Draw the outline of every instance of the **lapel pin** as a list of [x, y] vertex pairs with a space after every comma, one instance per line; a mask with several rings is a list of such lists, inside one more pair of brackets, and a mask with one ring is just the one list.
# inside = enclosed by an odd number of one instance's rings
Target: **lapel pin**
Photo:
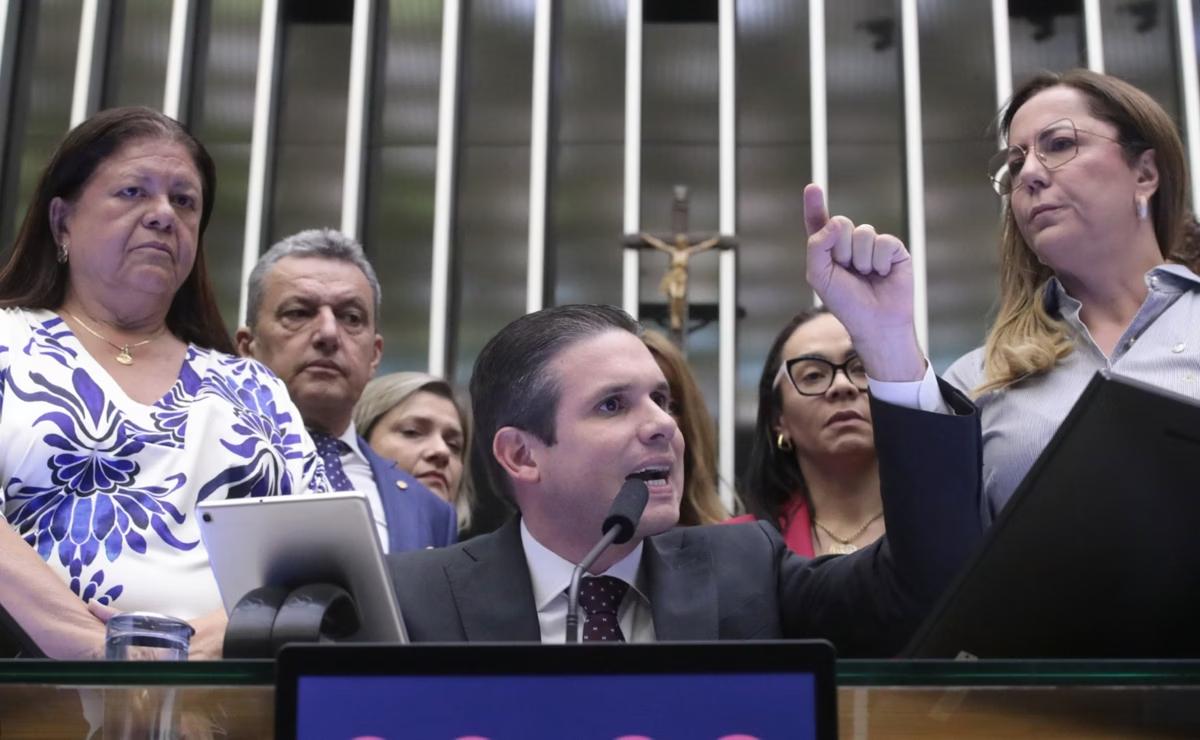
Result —
[[408, 486], [407, 482], [400, 480], [396, 480], [396, 486], [401, 490], [407, 490]]

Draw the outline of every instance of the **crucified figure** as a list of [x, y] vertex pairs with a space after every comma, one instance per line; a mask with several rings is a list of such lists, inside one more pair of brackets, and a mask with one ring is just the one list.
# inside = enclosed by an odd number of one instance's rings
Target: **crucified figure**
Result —
[[669, 298], [670, 329], [674, 332], [683, 332], [686, 311], [689, 269], [688, 264], [691, 256], [715, 247], [720, 242], [720, 237], [709, 238], [694, 244], [689, 244], [687, 235], [683, 233], [676, 233], [674, 243], [668, 243], [648, 233], [640, 233], [639, 237], [647, 244], [668, 254], [670, 258], [670, 264], [660, 283], [660, 290]]

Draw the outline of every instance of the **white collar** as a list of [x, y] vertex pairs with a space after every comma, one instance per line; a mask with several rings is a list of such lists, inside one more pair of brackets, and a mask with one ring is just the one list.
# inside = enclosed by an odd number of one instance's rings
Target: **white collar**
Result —
[[[531, 533], [522, 518], [520, 522], [520, 530], [525, 556], [530, 574], [536, 608], [539, 612], [568, 589], [575, 564], [564, 559], [541, 544]], [[603, 575], [613, 576], [627, 583], [635, 590], [641, 593], [637, 586], [638, 576], [643, 549], [643, 542], [639, 541], [638, 545], [626, 556], [610, 567]]]

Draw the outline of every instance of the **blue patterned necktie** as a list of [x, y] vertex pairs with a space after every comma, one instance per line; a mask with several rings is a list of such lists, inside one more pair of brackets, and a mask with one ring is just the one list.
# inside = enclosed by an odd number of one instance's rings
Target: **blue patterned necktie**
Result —
[[582, 641], [598, 641], [625, 642], [625, 638], [620, 628], [617, 613], [622, 599], [628, 590], [629, 584], [622, 580], [611, 576], [585, 577], [582, 581], [580, 591], [580, 606], [584, 609], [586, 617], [583, 627]]
[[349, 446], [340, 439], [325, 433], [310, 430], [310, 434], [316, 446], [317, 451], [324, 464], [326, 476], [335, 491], [349, 491], [354, 489], [344, 470], [340, 456], [350, 451]]

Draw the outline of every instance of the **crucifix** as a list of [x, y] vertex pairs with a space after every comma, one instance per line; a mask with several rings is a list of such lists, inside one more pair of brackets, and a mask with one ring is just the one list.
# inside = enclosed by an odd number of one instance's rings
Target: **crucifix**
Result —
[[660, 283], [660, 290], [668, 299], [669, 328], [671, 337], [680, 350], [685, 352], [689, 310], [688, 295], [689, 262], [691, 257], [714, 248], [732, 248], [735, 244], [733, 239], [710, 235], [688, 234], [688, 188], [678, 184], [674, 189], [674, 197], [672, 207], [672, 234], [653, 234], [644, 232], [626, 237], [625, 246], [642, 249], [654, 249], [666, 253], [669, 258], [668, 267]]

